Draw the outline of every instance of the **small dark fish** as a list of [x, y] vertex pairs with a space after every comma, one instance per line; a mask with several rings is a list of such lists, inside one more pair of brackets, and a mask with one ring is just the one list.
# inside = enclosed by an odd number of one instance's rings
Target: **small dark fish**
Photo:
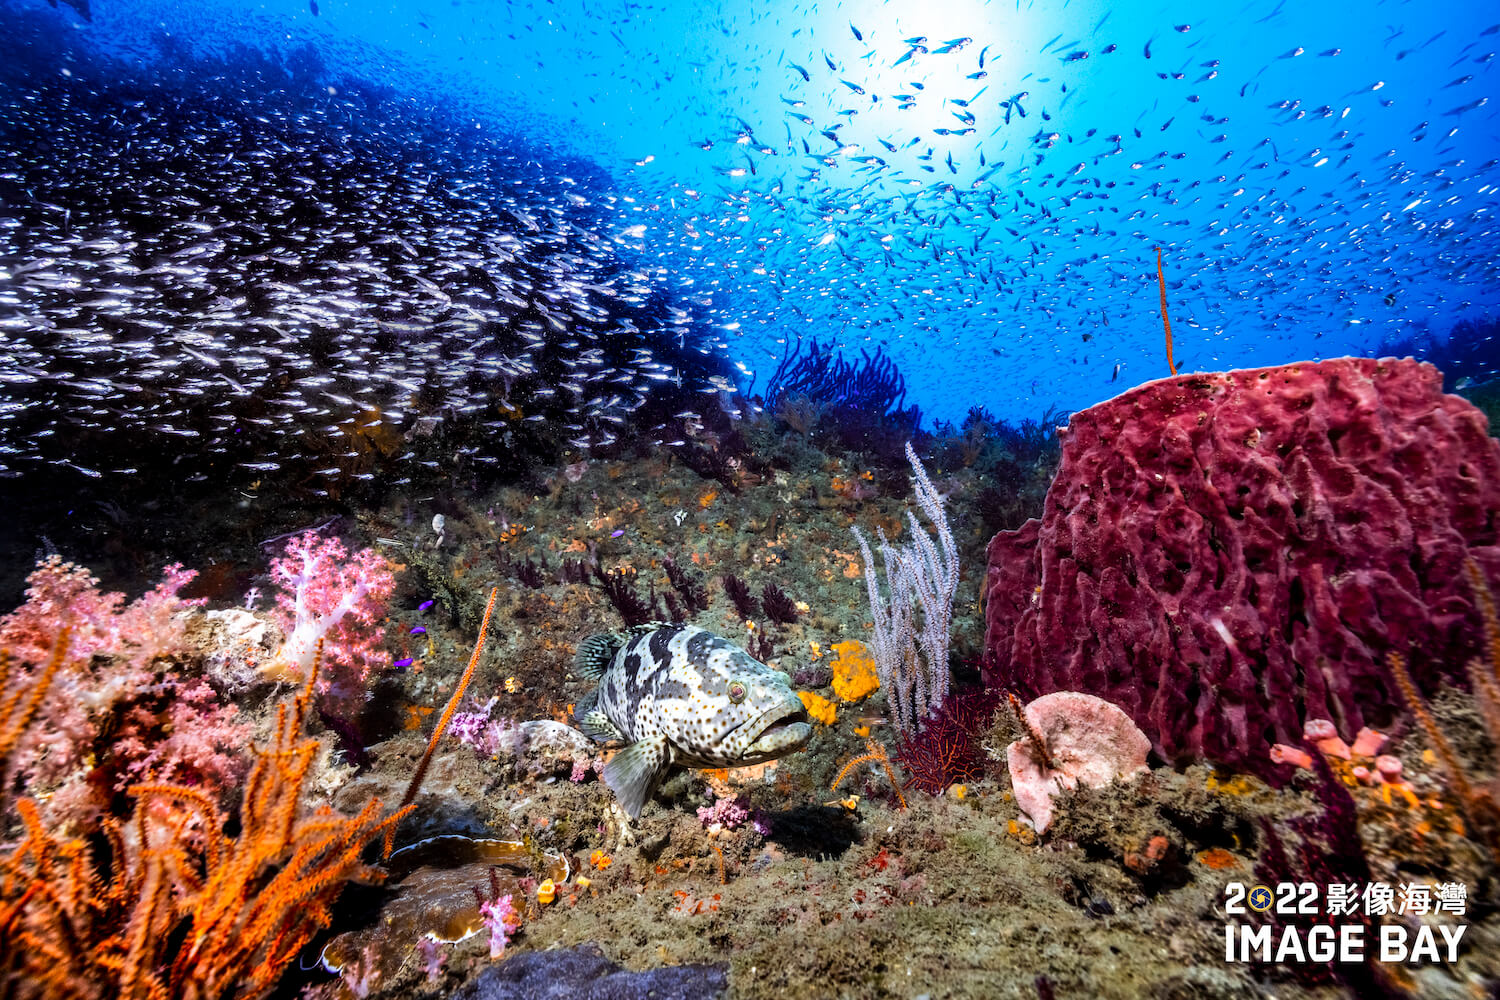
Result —
[[1450, 116], [1457, 116], [1467, 112], [1484, 106], [1488, 101], [1488, 97], [1481, 97], [1465, 105], [1455, 108], [1443, 113], [1445, 117]]
[[825, 63], [830, 71], [837, 72], [837, 67], [830, 57], [825, 52], [824, 54]]
[[852, 33], [856, 40], [863, 42], [863, 36], [857, 27], [852, 24], [852, 21], [849, 26]]
[[789, 63], [790, 68], [794, 70], [802, 77], [805, 82], [810, 82], [810, 75], [807, 70], [799, 65]]
[[309, 0], [310, 13], [315, 17], [319, 16], [319, 10], [317, 0]]
[[978, 62], [978, 69], [984, 69], [985, 61], [986, 54], [990, 45], [986, 45], [979, 53]]

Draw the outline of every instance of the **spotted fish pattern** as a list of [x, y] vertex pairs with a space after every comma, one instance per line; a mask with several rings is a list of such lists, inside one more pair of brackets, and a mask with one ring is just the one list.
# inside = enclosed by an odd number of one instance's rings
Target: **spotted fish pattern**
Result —
[[575, 710], [583, 731], [596, 740], [619, 740], [627, 744], [605, 767], [603, 777], [631, 818], [635, 819], [670, 767], [735, 767], [768, 761], [802, 749], [811, 735], [811, 724], [787, 674], [763, 664], [731, 641], [693, 625], [651, 622], [620, 633], [595, 634], [579, 644], [574, 669], [582, 678], [599, 681], [596, 689]]

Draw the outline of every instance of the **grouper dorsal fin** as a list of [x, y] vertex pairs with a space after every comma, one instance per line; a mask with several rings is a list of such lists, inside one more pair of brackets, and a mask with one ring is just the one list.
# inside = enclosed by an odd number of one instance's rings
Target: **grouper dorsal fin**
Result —
[[603, 777], [631, 819], [637, 819], [645, 802], [652, 794], [671, 763], [670, 750], [666, 736], [658, 735], [631, 744], [613, 756], [604, 768]]
[[585, 680], [596, 681], [601, 677], [618, 651], [625, 643], [625, 637], [615, 633], [599, 633], [587, 637], [578, 644], [574, 664], [574, 673]]
[[663, 629], [676, 629], [682, 627], [682, 623], [668, 621], [657, 620], [645, 622], [629, 628], [622, 634], [626, 642], [633, 638]]
[[597, 681], [608, 668], [617, 652], [635, 638], [665, 628], [680, 628], [677, 623], [652, 621], [631, 627], [620, 633], [598, 633], [587, 637], [579, 643], [575, 656], [574, 673], [586, 680]]

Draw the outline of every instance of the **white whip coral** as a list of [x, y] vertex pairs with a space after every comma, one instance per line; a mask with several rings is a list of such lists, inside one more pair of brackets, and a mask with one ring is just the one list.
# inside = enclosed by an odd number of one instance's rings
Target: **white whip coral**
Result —
[[[936, 544], [913, 513], [907, 511], [911, 542], [892, 546], [881, 529], [877, 531], [888, 584], [888, 595], [882, 596], [870, 547], [858, 528], [852, 528], [863, 558], [874, 629], [871, 648], [881, 686], [887, 691], [892, 717], [903, 736], [910, 736], [941, 706], [949, 690], [948, 654], [953, 602], [959, 579], [958, 554], [941, 499], [908, 441], [905, 451], [913, 469], [915, 498], [937, 533]], [[915, 613], [918, 605], [923, 611], [919, 630]]]

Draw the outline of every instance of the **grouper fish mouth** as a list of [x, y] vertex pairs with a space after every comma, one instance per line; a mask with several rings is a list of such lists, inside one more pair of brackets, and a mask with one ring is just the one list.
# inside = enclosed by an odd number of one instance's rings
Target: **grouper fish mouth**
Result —
[[812, 731], [809, 718], [799, 698], [796, 708], [788, 711], [781, 707], [769, 712], [759, 722], [759, 734], [744, 755], [744, 763], [749, 764], [777, 758], [800, 749], [808, 742]]
[[606, 764], [603, 777], [631, 818], [635, 818], [673, 765], [706, 768], [735, 767], [765, 762], [801, 750], [812, 736], [812, 726], [787, 674], [767, 666], [727, 639], [690, 624], [650, 623], [623, 632], [592, 635], [579, 644], [574, 671], [599, 685], [574, 711], [584, 733], [599, 741], [622, 740], [627, 745]]

